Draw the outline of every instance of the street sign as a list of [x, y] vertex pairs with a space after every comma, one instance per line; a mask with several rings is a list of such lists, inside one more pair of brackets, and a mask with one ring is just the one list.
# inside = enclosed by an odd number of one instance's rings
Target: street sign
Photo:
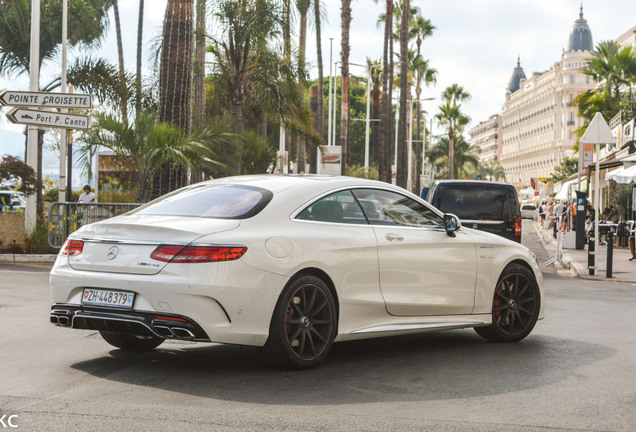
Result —
[[80, 129], [85, 130], [89, 128], [89, 118], [85, 115], [70, 114], [54, 112], [34, 110], [22, 108], [14, 108], [6, 114], [8, 119], [14, 123], [36, 126], [55, 127], [69, 129]]
[[5, 105], [23, 107], [32, 107], [55, 108], [71, 109], [82, 108], [87, 109], [92, 107], [92, 96], [88, 94], [56, 93], [46, 92], [16, 91], [7, 91], [0, 92], [0, 104]]

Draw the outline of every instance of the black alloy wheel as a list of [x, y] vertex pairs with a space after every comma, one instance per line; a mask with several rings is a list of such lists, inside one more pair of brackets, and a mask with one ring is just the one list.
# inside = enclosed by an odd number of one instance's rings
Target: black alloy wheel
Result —
[[520, 265], [514, 264], [507, 267], [502, 274], [495, 289], [492, 310], [492, 325], [484, 327], [475, 327], [476, 332], [486, 339], [497, 342], [513, 342], [525, 338], [533, 329], [538, 318], [540, 307], [540, 294], [537, 282], [531, 271]]
[[269, 338], [264, 348], [266, 356], [279, 367], [295, 369], [302, 369], [312, 367], [325, 358], [334, 340], [336, 331], [336, 319], [335, 304], [330, 290], [322, 280], [312, 275], [304, 275], [292, 282], [284, 291], [275, 308], [271, 322]]

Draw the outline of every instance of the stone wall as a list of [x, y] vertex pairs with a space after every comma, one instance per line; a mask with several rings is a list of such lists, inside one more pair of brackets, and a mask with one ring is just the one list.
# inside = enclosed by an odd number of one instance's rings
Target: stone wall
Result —
[[0, 241], [4, 242], [0, 245], [0, 249], [8, 249], [14, 240], [21, 246], [24, 241], [25, 212], [21, 211], [19, 212], [0, 212]]

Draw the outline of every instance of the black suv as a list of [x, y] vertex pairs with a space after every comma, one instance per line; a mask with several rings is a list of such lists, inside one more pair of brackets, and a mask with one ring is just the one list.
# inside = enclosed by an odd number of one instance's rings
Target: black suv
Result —
[[460, 218], [462, 225], [496, 234], [517, 242], [521, 243], [521, 216], [518, 198], [516, 190], [512, 184], [496, 182], [471, 180], [438, 180], [429, 191], [427, 199], [431, 204], [443, 212], [454, 214]]

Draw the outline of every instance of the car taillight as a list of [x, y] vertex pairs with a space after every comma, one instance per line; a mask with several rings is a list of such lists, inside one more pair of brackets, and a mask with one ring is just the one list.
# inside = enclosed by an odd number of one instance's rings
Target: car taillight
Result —
[[84, 241], [78, 240], [67, 240], [62, 248], [59, 253], [60, 256], [71, 256], [78, 255], [83, 252]]
[[515, 236], [521, 236], [521, 234], [522, 218], [520, 217], [516, 219], [515, 224]]
[[160, 245], [151, 254], [152, 259], [164, 262], [183, 263], [191, 263], [214, 262], [238, 260], [247, 250], [247, 247], [239, 246], [184, 246]]

